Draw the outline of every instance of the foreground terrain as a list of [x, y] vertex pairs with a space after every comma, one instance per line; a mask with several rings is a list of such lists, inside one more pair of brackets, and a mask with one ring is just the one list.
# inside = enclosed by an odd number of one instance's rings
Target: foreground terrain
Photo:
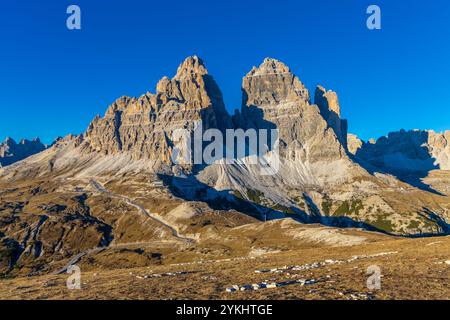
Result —
[[[188, 263], [164, 263], [145, 267], [111, 270], [99, 270], [86, 266], [86, 272], [81, 262], [81, 290], [67, 290], [66, 281], [69, 275], [51, 275], [27, 278], [6, 279], [0, 280], [0, 297], [11, 299], [345, 299], [450, 299], [450, 278], [449, 267], [450, 237], [446, 237], [419, 239], [382, 239], [362, 245], [339, 247], [318, 248], [313, 246], [289, 251], [273, 252], [259, 251], [247, 256], [225, 259], [213, 259], [195, 260]], [[233, 286], [260, 283], [264, 281], [280, 283], [299, 279], [311, 280], [309, 284], [303, 285], [299, 283], [265, 289], [228, 292], [225, 289]], [[367, 267], [376, 265], [381, 269], [381, 290], [371, 290], [367, 288]], [[304, 270], [288, 270], [290, 266], [304, 266]], [[281, 268], [273, 272], [255, 273], [256, 270], [265, 270]], [[145, 250], [145, 246], [135, 245], [135, 249]], [[314, 265], [315, 261], [323, 264]], [[359, 231], [351, 232], [360, 235]]]
[[[302, 224], [292, 218], [277, 219], [265, 222], [231, 208], [212, 208], [206, 203], [195, 201], [185, 201], [173, 195], [164, 183], [149, 182], [149, 177], [138, 175], [120, 180], [68, 179], [59, 182], [31, 180], [16, 184], [14, 188], [3, 184], [1, 196], [2, 245], [0, 291], [0, 299], [448, 299], [450, 295], [450, 237], [404, 238], [361, 229], [328, 227], [317, 224]], [[81, 290], [68, 290], [68, 269], [72, 264], [81, 268]], [[371, 266], [379, 267], [381, 272], [381, 290], [367, 288], [367, 269]], [[253, 290], [252, 284], [261, 284], [261, 288]]]

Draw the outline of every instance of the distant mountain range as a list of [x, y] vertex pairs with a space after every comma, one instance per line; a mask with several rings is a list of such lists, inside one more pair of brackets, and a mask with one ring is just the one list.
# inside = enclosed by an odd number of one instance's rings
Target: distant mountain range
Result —
[[40, 152], [46, 149], [47, 147], [46, 145], [42, 144], [38, 137], [31, 141], [23, 139], [17, 144], [13, 139], [8, 137], [4, 142], [0, 143], [0, 167], [9, 165], [26, 158], [30, 156]]

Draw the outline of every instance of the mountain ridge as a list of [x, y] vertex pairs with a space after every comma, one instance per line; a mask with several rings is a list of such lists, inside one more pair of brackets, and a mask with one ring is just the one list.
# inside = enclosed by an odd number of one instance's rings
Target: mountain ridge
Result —
[[[448, 232], [448, 207], [442, 196], [432, 195], [422, 182], [414, 184], [389, 170], [375, 170], [369, 158], [349, 151], [347, 139], [347, 121], [340, 118], [340, 107], [337, 93], [317, 85], [312, 104], [310, 93], [299, 79], [284, 63], [268, 57], [257, 67], [253, 67], [242, 80], [242, 109], [231, 117], [226, 110], [221, 91], [201, 59], [194, 55], [182, 62], [173, 78], [163, 77], [156, 86], [156, 93], [147, 93], [138, 98], [121, 97], [108, 107], [103, 117], [97, 116], [89, 125], [85, 133], [61, 139], [50, 148], [23, 161], [0, 170], [0, 179], [11, 181], [49, 177], [53, 179], [85, 179], [105, 177], [112, 179], [140, 174], [166, 177], [164, 182], [169, 191], [188, 201], [202, 201], [211, 204], [222, 201], [224, 207], [238, 208], [231, 203], [242, 201], [251, 204], [256, 215], [263, 219], [272, 219], [291, 216], [305, 223], [316, 223], [344, 227], [363, 227], [393, 234], [440, 234]], [[269, 176], [261, 176], [261, 166], [250, 161], [251, 157], [236, 159], [231, 164], [220, 161], [207, 166], [181, 165], [173, 162], [172, 154], [177, 141], [173, 133], [182, 127], [191, 134], [200, 119], [204, 129], [217, 129], [222, 132], [228, 129], [279, 129], [281, 166], [279, 171]], [[408, 200], [415, 193], [416, 200], [399, 203], [396, 199], [400, 194]], [[179, 179], [185, 175], [189, 179]]]

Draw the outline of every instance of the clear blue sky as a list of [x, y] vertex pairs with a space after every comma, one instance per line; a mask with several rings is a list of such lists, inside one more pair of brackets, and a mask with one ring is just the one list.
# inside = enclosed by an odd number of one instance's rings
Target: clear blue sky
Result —
[[[157, 81], [164, 75], [173, 76], [179, 63], [187, 56], [196, 54], [203, 58], [223, 92], [228, 111], [241, 106], [241, 78], [268, 55], [286, 63], [312, 91], [318, 83], [338, 92], [344, 117], [348, 119], [350, 130], [365, 139], [380, 136], [395, 130], [416, 128], [442, 130], [450, 128], [450, 0], [413, 1], [409, 0], [320, 0], [266, 1], [260, 0], [174, 1], [39, 0], [6, 0], [0, 4], [0, 107], [1, 114], [0, 141], [9, 136], [16, 139], [38, 137], [49, 143], [57, 136], [83, 132], [96, 114], [103, 115], [108, 105], [121, 95], [138, 96], [148, 91], [154, 92]], [[69, 31], [66, 27], [66, 7], [71, 4], [80, 5], [82, 12], [82, 31]], [[382, 10], [382, 31], [369, 31], [366, 27], [366, 8], [371, 4], [378, 4]]]

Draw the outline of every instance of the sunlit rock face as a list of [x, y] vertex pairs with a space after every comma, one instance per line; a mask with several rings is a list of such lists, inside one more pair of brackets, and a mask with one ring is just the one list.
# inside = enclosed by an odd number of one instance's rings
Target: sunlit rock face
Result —
[[176, 74], [173, 78], [163, 77], [157, 85], [156, 94], [148, 93], [138, 98], [122, 97], [112, 104], [108, 109], [104, 117], [96, 117], [90, 125], [86, 133], [89, 149], [95, 151], [106, 154], [115, 154], [121, 152], [131, 153], [134, 159], [150, 159], [170, 164], [173, 147], [173, 132], [178, 129], [186, 129], [193, 132], [196, 121], [202, 120], [204, 129], [217, 128], [224, 130], [231, 127], [231, 119], [225, 109], [221, 92], [215, 81], [209, 74], [201, 58], [194, 56], [188, 58], [180, 65]]
[[364, 142], [360, 139], [359, 138], [357, 135], [349, 133], [347, 136], [347, 146], [348, 150], [351, 154], [355, 155], [362, 146]]
[[[341, 126], [334, 128], [327, 114], [322, 114], [322, 110], [316, 105], [311, 104], [309, 92], [297, 76], [295, 76], [285, 64], [274, 59], [266, 58], [259, 67], [254, 67], [243, 79], [243, 104], [241, 112], [246, 126], [260, 128], [277, 128], [280, 132], [281, 146], [287, 150], [286, 157], [296, 157], [299, 161], [312, 163], [318, 161], [326, 161], [346, 158], [345, 151], [345, 143], [341, 142], [340, 136], [343, 132]], [[336, 101], [330, 100], [330, 108], [339, 108], [336, 96]], [[339, 113], [336, 113], [336, 123], [340, 122]]]

